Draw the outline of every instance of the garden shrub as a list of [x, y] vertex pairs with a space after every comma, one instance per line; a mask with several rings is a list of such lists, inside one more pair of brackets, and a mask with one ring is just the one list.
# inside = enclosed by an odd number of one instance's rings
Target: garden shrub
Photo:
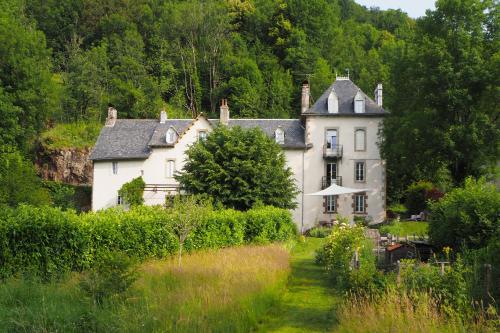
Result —
[[332, 229], [327, 227], [315, 227], [307, 231], [309, 237], [322, 238], [324, 238], [331, 234]]
[[145, 183], [142, 177], [138, 177], [122, 185], [118, 193], [123, 199], [125, 203], [131, 206], [136, 206], [144, 204], [144, 199], [143, 195], [145, 187]]
[[427, 192], [433, 189], [434, 185], [430, 182], [426, 181], [421, 181], [410, 184], [405, 192], [405, 197], [406, 199], [405, 204], [410, 214], [418, 214], [423, 211], [427, 208]]
[[[342, 222], [333, 227], [331, 234], [328, 236], [325, 245], [317, 253], [316, 262], [323, 265], [329, 274], [336, 287], [346, 290], [350, 290], [359, 293], [377, 293], [385, 283], [385, 279], [382, 273], [377, 271], [376, 266], [376, 259], [373, 253], [371, 243], [364, 237], [363, 227], [358, 225], [350, 227], [346, 222]], [[358, 262], [355, 261], [356, 251], [357, 253]]]
[[[152, 257], [161, 258], [176, 253], [179, 248], [179, 242], [172, 225], [173, 217], [167, 210], [161, 207], [138, 206], [126, 211], [119, 207], [103, 211], [86, 213], [79, 215], [72, 210], [63, 211], [59, 208], [43, 207], [21, 206], [17, 208], [5, 208], [0, 211], [0, 279], [25, 272], [47, 278], [59, 275], [69, 271], [79, 271], [91, 268], [98, 262], [98, 258], [105, 256], [110, 252], [120, 252], [139, 260]], [[201, 217], [201, 222], [186, 240], [186, 250], [192, 250], [240, 245], [246, 242], [267, 242], [288, 240], [296, 235], [296, 229], [288, 210], [271, 207], [262, 207], [243, 212], [232, 210], [211, 210]]]
[[265, 206], [256, 208], [248, 210], [245, 214], [245, 227], [245, 240], [249, 242], [265, 243], [271, 241], [282, 241], [290, 239], [291, 235], [296, 235], [297, 231], [296, 226], [292, 219], [291, 214], [288, 210], [283, 209], [270, 206]]
[[433, 243], [439, 247], [450, 246], [456, 249], [462, 246], [473, 249], [477, 249], [484, 246], [488, 243], [489, 239], [500, 233], [500, 193], [493, 184], [486, 183], [484, 179], [477, 181], [471, 178], [466, 179], [464, 187], [454, 189], [445, 195], [440, 201], [436, 202], [431, 205], [431, 217], [429, 227], [429, 235]]

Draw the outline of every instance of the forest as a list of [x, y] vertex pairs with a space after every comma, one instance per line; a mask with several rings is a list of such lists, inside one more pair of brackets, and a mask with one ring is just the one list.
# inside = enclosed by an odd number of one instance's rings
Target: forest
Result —
[[[424, 17], [413, 19], [400, 10], [384, 10], [363, 7], [352, 0], [241, 0], [176, 1], [158, 0], [65, 0], [4, 0], [0, 4], [0, 142], [4, 153], [0, 161], [0, 177], [13, 174], [8, 165], [31, 162], [40, 133], [59, 123], [103, 123], [108, 105], [116, 106], [119, 118], [155, 118], [164, 107], [172, 118], [190, 118], [202, 113], [216, 117], [218, 102], [222, 97], [229, 100], [232, 117], [295, 118], [300, 114], [300, 85], [305, 80], [310, 81], [313, 101], [332, 83], [336, 75], [348, 75], [368, 95], [380, 81], [384, 86], [384, 107], [391, 112], [380, 132], [383, 156], [388, 162], [389, 201], [399, 201], [409, 183], [427, 179], [445, 190], [462, 183], [467, 176], [493, 175], [500, 152], [498, 121], [500, 98], [499, 2], [489, 0], [437, 0], [435, 11], [428, 11]], [[25, 177], [30, 171], [15, 171]]]

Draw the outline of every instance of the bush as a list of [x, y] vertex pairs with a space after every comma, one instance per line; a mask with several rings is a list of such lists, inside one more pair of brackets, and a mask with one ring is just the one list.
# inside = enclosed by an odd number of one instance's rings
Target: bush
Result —
[[429, 235], [433, 243], [439, 247], [450, 246], [456, 249], [463, 246], [473, 249], [477, 249], [484, 246], [488, 243], [489, 239], [500, 233], [500, 193], [496, 190], [495, 185], [486, 183], [484, 179], [476, 181], [469, 177], [465, 183], [464, 187], [455, 189], [451, 191], [439, 201], [431, 204], [431, 218], [429, 226]]
[[308, 236], [318, 238], [324, 238], [331, 234], [332, 230], [331, 228], [325, 227], [314, 227], [308, 231]]
[[405, 192], [405, 199], [406, 197], [405, 206], [407, 207], [410, 214], [418, 214], [423, 211], [427, 209], [427, 192], [434, 188], [433, 184], [427, 181], [421, 181], [410, 184]]
[[131, 181], [124, 184], [122, 186], [118, 193], [123, 199], [125, 203], [131, 206], [136, 206], [144, 204], [144, 199], [143, 195], [145, 187], [145, 183], [142, 177], [137, 177]]
[[137, 278], [137, 273], [132, 259], [126, 255], [120, 252], [109, 252], [97, 261], [93, 268], [83, 274], [80, 281], [80, 288], [93, 300], [95, 304], [102, 305], [104, 300], [114, 296], [119, 296], [129, 289]]
[[[171, 214], [165, 209], [161, 207], [137, 206], [128, 211], [118, 208], [78, 215], [73, 210], [63, 211], [60, 208], [21, 206], [16, 209], [11, 208], [3, 209], [0, 214], [0, 278], [26, 272], [46, 278], [59, 275], [69, 271], [79, 271], [93, 267], [101, 258], [111, 252], [117, 251], [140, 260], [152, 257], [161, 258], [176, 253], [179, 248], [178, 238], [174, 231]], [[262, 207], [243, 212], [228, 210], [208, 211], [206, 215], [201, 217], [201, 222], [186, 239], [186, 249], [218, 248], [243, 244], [245, 242], [267, 242], [287, 240], [296, 236], [296, 229], [288, 210], [271, 207]]]
[[346, 290], [350, 290], [357, 293], [377, 293], [385, 283], [385, 279], [382, 273], [377, 271], [376, 266], [376, 259], [373, 253], [371, 243], [365, 239], [364, 234], [363, 227], [359, 226], [350, 227], [347, 223], [341, 223], [338, 225], [334, 226], [331, 233], [327, 238], [325, 245], [317, 253], [316, 258], [316, 262], [323, 265], [326, 269], [336, 287]]

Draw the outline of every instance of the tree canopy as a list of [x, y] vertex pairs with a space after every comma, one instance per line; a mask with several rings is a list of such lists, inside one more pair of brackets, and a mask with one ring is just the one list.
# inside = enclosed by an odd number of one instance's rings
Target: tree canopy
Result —
[[242, 210], [247, 210], [257, 203], [284, 208], [293, 208], [297, 205], [294, 201], [297, 191], [292, 172], [286, 165], [285, 157], [281, 147], [277, 144], [258, 128], [250, 129], [243, 129], [239, 127], [229, 128], [222, 125], [213, 130], [205, 141], [200, 141], [189, 148], [186, 154], [187, 160], [182, 172], [174, 177], [180, 182], [183, 189], [192, 194], [206, 194], [213, 198], [215, 202], [231, 208]]

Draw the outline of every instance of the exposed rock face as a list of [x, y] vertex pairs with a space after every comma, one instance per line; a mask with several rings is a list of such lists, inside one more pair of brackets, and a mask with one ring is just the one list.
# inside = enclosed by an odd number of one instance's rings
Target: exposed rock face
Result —
[[56, 181], [74, 185], [92, 185], [93, 173], [92, 161], [88, 159], [91, 149], [91, 148], [76, 149], [72, 148], [65, 148], [67, 149], [62, 149], [47, 151], [39, 151], [37, 158], [37, 167], [39, 175], [46, 180]]

